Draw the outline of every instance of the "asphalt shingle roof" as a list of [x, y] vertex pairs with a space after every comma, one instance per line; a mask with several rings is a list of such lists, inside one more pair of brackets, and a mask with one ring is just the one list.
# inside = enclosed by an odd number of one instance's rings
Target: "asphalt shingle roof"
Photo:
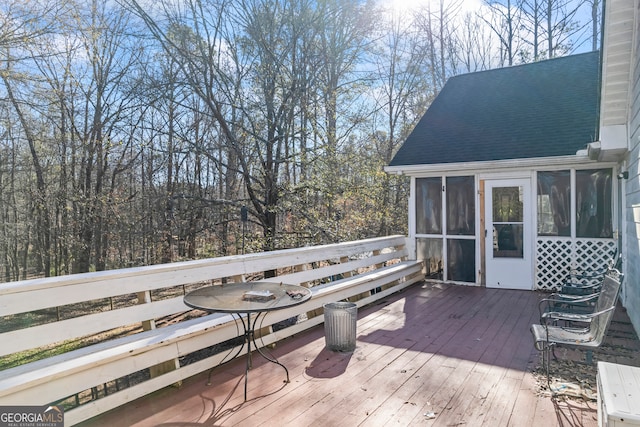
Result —
[[471, 162], [571, 155], [597, 139], [598, 126], [600, 66], [598, 51], [528, 64], [456, 76], [449, 79], [442, 90], [391, 161], [390, 166]]

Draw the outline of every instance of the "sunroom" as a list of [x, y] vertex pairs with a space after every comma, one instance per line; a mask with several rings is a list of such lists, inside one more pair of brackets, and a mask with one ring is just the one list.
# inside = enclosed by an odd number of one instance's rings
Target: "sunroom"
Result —
[[513, 289], [553, 289], [570, 268], [595, 268], [604, 266], [613, 257], [618, 245], [619, 186], [616, 162], [597, 162], [590, 157], [589, 144], [598, 140], [599, 116], [599, 52], [592, 52], [525, 65], [457, 76], [450, 79], [387, 168], [390, 173], [406, 174], [411, 177], [411, 195], [409, 207], [409, 236], [413, 238], [418, 259], [424, 260], [427, 276], [445, 281]]

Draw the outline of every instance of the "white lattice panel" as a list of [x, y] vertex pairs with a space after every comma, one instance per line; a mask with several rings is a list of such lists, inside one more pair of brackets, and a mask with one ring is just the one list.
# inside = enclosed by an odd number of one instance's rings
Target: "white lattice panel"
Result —
[[615, 239], [599, 239], [595, 240], [579, 239], [550, 239], [538, 238], [536, 246], [536, 289], [551, 291], [559, 290], [562, 281], [572, 270], [589, 271], [602, 268], [612, 259], [616, 246]]
[[543, 290], [554, 290], [557, 286], [567, 274], [571, 267], [571, 261], [572, 241], [569, 239], [565, 240], [555, 239], [538, 239], [536, 247], [536, 280], [535, 278], [536, 289]]
[[612, 240], [603, 241], [599, 240], [577, 240], [575, 246], [576, 256], [572, 267], [579, 271], [586, 271], [603, 268], [611, 261], [616, 248], [616, 242]]

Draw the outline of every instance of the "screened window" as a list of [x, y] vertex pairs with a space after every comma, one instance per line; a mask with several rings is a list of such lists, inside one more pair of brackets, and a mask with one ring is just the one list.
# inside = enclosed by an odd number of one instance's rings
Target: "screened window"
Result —
[[416, 179], [416, 233], [421, 234], [442, 234], [442, 180], [439, 176], [435, 178], [424, 178]]
[[442, 280], [443, 278], [442, 271], [443, 273], [443, 243], [442, 239], [434, 238], [419, 238], [417, 241], [417, 251], [418, 259], [424, 260], [426, 271], [426, 278], [437, 279]]
[[612, 169], [575, 170], [575, 189], [571, 187], [571, 171], [538, 172], [537, 187], [537, 218], [538, 236], [551, 236], [570, 237], [572, 226], [571, 203], [575, 198], [575, 216], [572, 221], [575, 226], [575, 237], [582, 238], [611, 238], [613, 234], [612, 215]]
[[440, 177], [416, 178], [415, 183], [416, 208], [415, 217], [416, 235], [423, 235], [417, 239], [417, 254], [419, 259], [424, 260], [427, 277], [472, 283], [476, 281], [476, 242], [475, 235], [476, 211], [475, 176], [455, 176], [446, 178]]
[[590, 238], [612, 238], [612, 169], [604, 170], [582, 170], [576, 171], [576, 236]]
[[447, 228], [447, 234], [452, 235], [475, 235], [475, 207], [474, 176], [462, 176], [460, 177], [447, 177], [446, 182]]
[[537, 211], [537, 219], [538, 235], [543, 236], [571, 236], [571, 187], [570, 170], [565, 171], [539, 172], [537, 179], [537, 192], [538, 196]]
[[475, 240], [464, 239], [447, 239], [447, 276], [448, 280], [464, 282], [475, 282], [476, 279], [475, 274]]

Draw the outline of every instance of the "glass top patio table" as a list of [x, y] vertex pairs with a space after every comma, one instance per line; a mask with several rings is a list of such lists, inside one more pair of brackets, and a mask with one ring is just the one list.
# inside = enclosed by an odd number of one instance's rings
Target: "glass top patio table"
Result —
[[[255, 329], [260, 317], [264, 318], [268, 312], [283, 309], [302, 304], [310, 299], [312, 295], [310, 289], [297, 285], [293, 285], [274, 282], [247, 282], [203, 287], [188, 293], [184, 297], [184, 303], [190, 307], [212, 312], [231, 313], [235, 321], [241, 323], [244, 331], [244, 342], [233, 358], [240, 354], [245, 345], [247, 346], [244, 391], [244, 400], [247, 401], [247, 390], [248, 372], [252, 367], [251, 354], [251, 343], [253, 342], [255, 348], [265, 359], [282, 367], [286, 373], [286, 383], [290, 383], [288, 369], [275, 358], [264, 353], [255, 338]], [[212, 369], [209, 373], [207, 385], [210, 385]]]
[[[297, 285], [293, 285], [274, 282], [248, 282], [244, 283], [235, 283], [203, 287], [188, 293], [184, 298], [184, 303], [190, 307], [213, 312], [234, 313], [258, 313], [282, 309], [304, 303], [311, 298], [311, 291], [307, 288]], [[271, 300], [259, 301], [247, 300], [243, 298], [248, 291], [257, 293], [268, 292], [274, 296]]]

